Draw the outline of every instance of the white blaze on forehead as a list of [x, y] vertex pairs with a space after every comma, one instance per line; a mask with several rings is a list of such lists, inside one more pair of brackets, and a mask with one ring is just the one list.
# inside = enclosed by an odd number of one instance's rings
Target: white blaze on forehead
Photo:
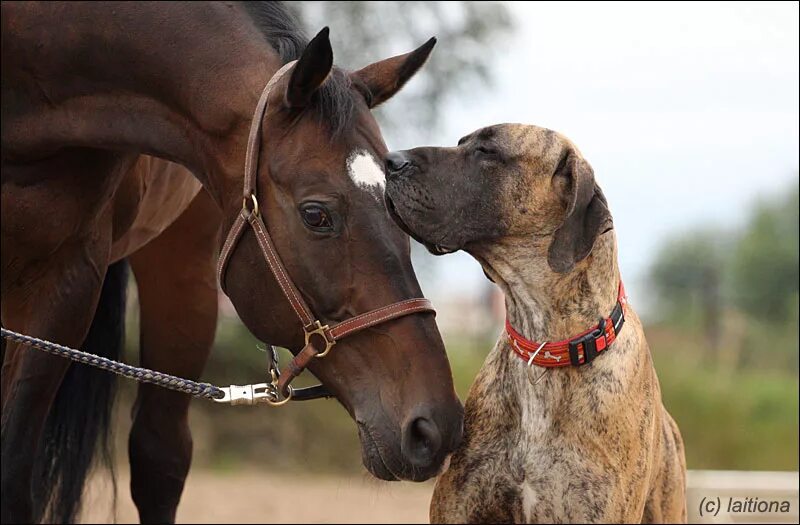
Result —
[[385, 184], [385, 178], [383, 170], [371, 154], [363, 150], [356, 150], [348, 157], [347, 166], [349, 175], [356, 185], [364, 189], [373, 189], [383, 191]]

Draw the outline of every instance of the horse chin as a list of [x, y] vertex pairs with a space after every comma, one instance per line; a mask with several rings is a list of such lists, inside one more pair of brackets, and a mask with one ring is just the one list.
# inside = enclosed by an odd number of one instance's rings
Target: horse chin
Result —
[[381, 452], [381, 448], [366, 424], [362, 422], [357, 422], [362, 451], [362, 461], [365, 467], [372, 475], [379, 479], [386, 481], [399, 481], [400, 477], [394, 473], [388, 465]]

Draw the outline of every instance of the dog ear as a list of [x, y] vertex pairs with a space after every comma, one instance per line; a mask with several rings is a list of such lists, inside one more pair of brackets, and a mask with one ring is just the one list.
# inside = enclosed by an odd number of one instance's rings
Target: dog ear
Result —
[[400, 90], [405, 84], [426, 62], [436, 42], [436, 38], [434, 37], [412, 52], [383, 60], [372, 64], [352, 73], [353, 77], [362, 83], [369, 90], [368, 103], [370, 108], [374, 108], [390, 98]]
[[570, 151], [559, 163], [553, 176], [555, 185], [563, 188], [563, 197], [567, 204], [565, 219], [555, 232], [548, 251], [548, 263], [552, 270], [559, 273], [566, 273], [572, 270], [576, 263], [586, 258], [590, 253], [598, 236], [613, 228], [611, 215], [607, 206], [607, 202], [602, 192], [595, 182], [593, 171], [590, 165], [574, 151]]
[[324, 83], [331, 71], [333, 63], [333, 54], [329, 36], [329, 28], [325, 27], [309, 42], [292, 71], [285, 96], [285, 104], [291, 108], [301, 108], [307, 106], [314, 92]]

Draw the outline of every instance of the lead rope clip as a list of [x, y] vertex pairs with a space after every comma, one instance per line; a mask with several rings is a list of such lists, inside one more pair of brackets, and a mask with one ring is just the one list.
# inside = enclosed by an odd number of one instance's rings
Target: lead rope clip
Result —
[[293, 390], [291, 386], [287, 386], [288, 394], [284, 399], [280, 394], [277, 387], [279, 379], [279, 363], [277, 351], [273, 345], [267, 345], [266, 349], [268, 365], [268, 371], [271, 381], [270, 383], [262, 383], [247, 385], [232, 385], [220, 389], [225, 393], [223, 397], [214, 399], [215, 402], [233, 405], [245, 405], [268, 404], [272, 406], [280, 406], [288, 402], [293, 397]]

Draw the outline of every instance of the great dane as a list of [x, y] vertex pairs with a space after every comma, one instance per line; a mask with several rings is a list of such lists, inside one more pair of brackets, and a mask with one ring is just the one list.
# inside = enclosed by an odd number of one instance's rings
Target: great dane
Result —
[[436, 255], [463, 249], [474, 257], [506, 296], [507, 326], [472, 385], [466, 404], [464, 440], [435, 486], [431, 509], [432, 522], [618, 522], [686, 522], [684, 448], [678, 428], [662, 404], [660, 389], [640, 320], [625, 297], [618, 267], [616, 237], [606, 199], [596, 183], [592, 169], [571, 140], [549, 129], [521, 124], [499, 124], [466, 135], [452, 148], [423, 147], [387, 155], [386, 203], [399, 225]]

